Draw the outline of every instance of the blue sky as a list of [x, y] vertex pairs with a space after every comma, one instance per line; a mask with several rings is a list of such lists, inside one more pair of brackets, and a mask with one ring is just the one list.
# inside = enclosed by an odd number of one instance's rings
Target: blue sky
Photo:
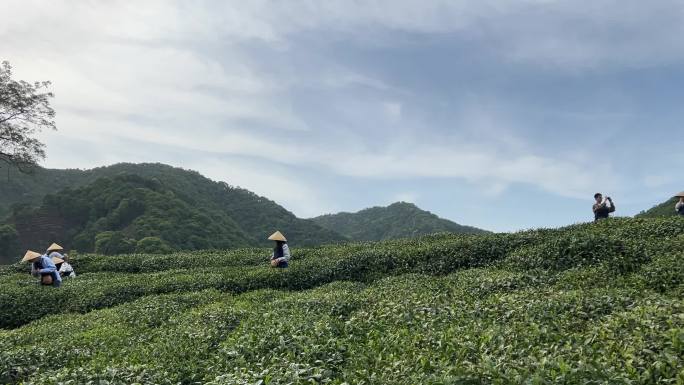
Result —
[[41, 133], [49, 151], [44, 166], [59, 168], [88, 168], [120, 162], [162, 162], [191, 169], [269, 197], [301, 217], [407, 201], [457, 222], [497, 231], [556, 226], [591, 220], [592, 195], [599, 190], [614, 197], [619, 215], [632, 215], [682, 190], [684, 94], [684, 4], [678, 1], [438, 1], [199, 1], [90, 2], [20, 0], [0, 3], [0, 58], [13, 64], [16, 79], [53, 81], [58, 131]]

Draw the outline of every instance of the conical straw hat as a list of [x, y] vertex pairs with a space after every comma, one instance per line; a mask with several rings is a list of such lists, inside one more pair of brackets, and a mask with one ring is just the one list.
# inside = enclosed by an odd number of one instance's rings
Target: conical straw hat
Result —
[[32, 260], [41, 256], [41, 254], [30, 250], [28, 250], [22, 259], [21, 262], [27, 262]]
[[681, 192], [675, 195], [675, 197], [684, 197], [684, 191]]
[[64, 261], [64, 260], [58, 257], [52, 257], [51, 261], [55, 264], [63, 263]]
[[275, 232], [267, 239], [275, 241], [280, 241], [287, 242], [287, 240], [283, 235], [283, 234], [278, 231]]
[[55, 243], [54, 243], [47, 249], [48, 253], [50, 251], [61, 251], [64, 249], [61, 246]]

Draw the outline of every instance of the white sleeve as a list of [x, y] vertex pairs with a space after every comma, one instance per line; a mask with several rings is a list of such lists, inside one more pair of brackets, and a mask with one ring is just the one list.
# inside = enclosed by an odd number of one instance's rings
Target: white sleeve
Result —
[[677, 202], [676, 207], [675, 205], [675, 210], [678, 211], [684, 204], [683, 202]]
[[67, 262], [64, 262], [60, 268], [58, 272], [63, 273], [67, 276], [71, 277], [75, 277], [75, 273], [72, 266]]
[[282, 259], [286, 260], [284, 261], [289, 261], [291, 256], [290, 253], [289, 248], [287, 244], [284, 244], [283, 247], [283, 255]]

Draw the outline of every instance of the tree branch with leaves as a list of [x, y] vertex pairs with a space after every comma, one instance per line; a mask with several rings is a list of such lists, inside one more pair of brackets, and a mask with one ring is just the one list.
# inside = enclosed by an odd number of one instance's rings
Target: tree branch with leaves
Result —
[[16, 167], [23, 172], [28, 172], [41, 160], [45, 158], [45, 145], [35, 137], [41, 130], [46, 129], [56, 130], [56, 125], [54, 120], [55, 112], [50, 106], [50, 98], [54, 97], [53, 93], [48, 91], [51, 83], [47, 81], [30, 83], [23, 81], [12, 80], [12, 68], [8, 61], [3, 61], [0, 66], [0, 161], [5, 163], [11, 167]]

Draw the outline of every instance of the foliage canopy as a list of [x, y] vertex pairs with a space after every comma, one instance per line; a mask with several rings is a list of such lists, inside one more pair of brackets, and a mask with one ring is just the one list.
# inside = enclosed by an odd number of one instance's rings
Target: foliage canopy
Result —
[[30, 83], [23, 81], [13, 80], [10, 63], [4, 60], [0, 65], [0, 160], [9, 166], [13, 166], [25, 171], [45, 157], [45, 145], [34, 136], [42, 129], [56, 129], [54, 118], [56, 113], [50, 106], [49, 99], [53, 97], [52, 92], [46, 92], [50, 85], [49, 81]]

